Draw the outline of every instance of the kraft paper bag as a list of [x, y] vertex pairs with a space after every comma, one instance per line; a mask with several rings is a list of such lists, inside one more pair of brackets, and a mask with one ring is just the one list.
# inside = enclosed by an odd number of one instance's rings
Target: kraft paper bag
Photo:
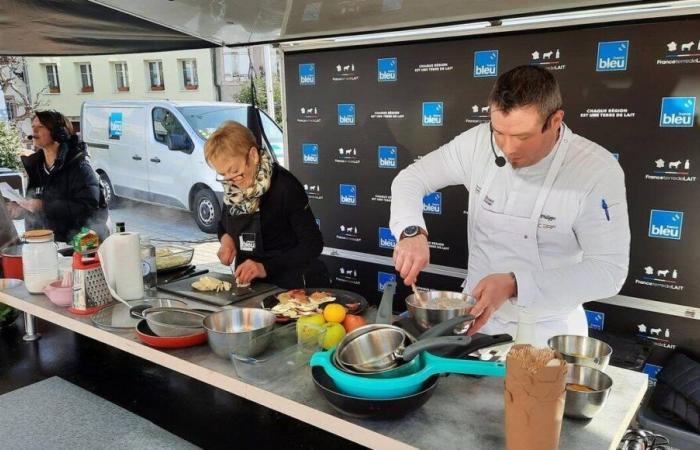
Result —
[[[548, 349], [537, 349], [529, 345], [514, 345], [506, 360], [507, 367], [504, 391], [506, 450], [556, 450], [558, 447], [564, 409], [567, 366], [561, 355]], [[542, 362], [542, 355], [551, 355], [546, 361]]]

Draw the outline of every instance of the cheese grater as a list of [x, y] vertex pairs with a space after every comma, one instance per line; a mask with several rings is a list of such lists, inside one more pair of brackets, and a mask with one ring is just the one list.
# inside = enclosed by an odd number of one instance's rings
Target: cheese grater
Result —
[[69, 311], [78, 314], [91, 314], [105, 306], [113, 302], [109, 289], [102, 270], [98, 255], [95, 250], [91, 250], [83, 253], [75, 252], [73, 255], [73, 301]]

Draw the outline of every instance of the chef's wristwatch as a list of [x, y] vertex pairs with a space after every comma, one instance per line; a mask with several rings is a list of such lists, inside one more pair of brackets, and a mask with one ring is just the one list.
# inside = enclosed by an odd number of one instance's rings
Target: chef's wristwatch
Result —
[[399, 238], [399, 240], [406, 238], [414, 237], [419, 235], [420, 234], [421, 234], [427, 237], [428, 235], [427, 231], [422, 228], [418, 226], [412, 225], [414, 226], [409, 226], [404, 229], [401, 234]]

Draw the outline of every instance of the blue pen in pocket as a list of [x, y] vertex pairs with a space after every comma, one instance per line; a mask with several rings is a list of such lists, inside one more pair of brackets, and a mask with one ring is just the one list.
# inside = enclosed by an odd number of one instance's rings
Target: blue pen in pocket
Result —
[[605, 199], [602, 199], [601, 202], [601, 206], [604, 211], [605, 215], [607, 221], [610, 221], [610, 217], [607, 203], [606, 203]]

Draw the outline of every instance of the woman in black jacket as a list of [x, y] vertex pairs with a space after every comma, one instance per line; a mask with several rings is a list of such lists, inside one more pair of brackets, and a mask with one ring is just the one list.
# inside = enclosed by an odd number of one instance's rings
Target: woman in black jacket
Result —
[[273, 162], [268, 150], [258, 148], [254, 135], [249, 129], [236, 122], [231, 121], [225, 123], [209, 137], [204, 150], [206, 160], [216, 171], [224, 187], [224, 199], [223, 212], [218, 234], [221, 245], [217, 255], [223, 265], [231, 265], [236, 258], [235, 276], [239, 284], [246, 284], [255, 279], [262, 279], [266, 282], [288, 289], [305, 287], [328, 287], [329, 279], [325, 266], [318, 258], [323, 248], [323, 240], [302, 185], [290, 172]]
[[29, 179], [26, 200], [12, 207], [14, 218], [25, 218], [25, 230], [46, 228], [53, 230], [55, 241], [70, 242], [73, 236], [84, 226], [97, 232], [103, 240], [109, 235], [107, 223], [108, 214], [97, 176], [88, 161], [85, 144], [79, 141], [70, 122], [61, 113], [54, 111], [41, 111], [36, 113], [32, 122], [33, 144], [39, 149], [34, 154], [21, 158]]

